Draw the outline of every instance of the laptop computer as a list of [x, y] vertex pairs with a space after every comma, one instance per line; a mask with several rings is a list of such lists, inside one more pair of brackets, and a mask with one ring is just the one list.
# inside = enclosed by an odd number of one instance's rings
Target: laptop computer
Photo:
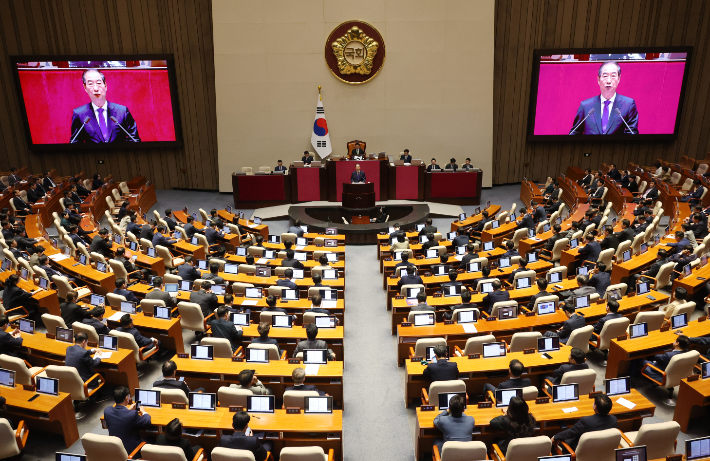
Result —
[[505, 343], [501, 342], [496, 342], [492, 343], [484, 343], [482, 346], [483, 354], [483, 358], [487, 358], [502, 357], [506, 356], [507, 352], [506, 348]]
[[511, 388], [509, 389], [496, 389], [495, 393], [496, 403], [496, 407], [505, 407], [509, 405], [510, 399], [514, 397], [523, 398], [523, 388]]
[[215, 411], [216, 407], [217, 398], [217, 394], [212, 393], [208, 393], [190, 392], [188, 396], [189, 404], [189, 410], [211, 411]]
[[579, 385], [575, 383], [576, 384], [553, 385], [552, 390], [553, 402], [568, 401], [574, 401], [579, 400]]
[[618, 377], [620, 378], [605, 379], [605, 393], [609, 396], [619, 395], [626, 394], [630, 393], [631, 386], [629, 377]]

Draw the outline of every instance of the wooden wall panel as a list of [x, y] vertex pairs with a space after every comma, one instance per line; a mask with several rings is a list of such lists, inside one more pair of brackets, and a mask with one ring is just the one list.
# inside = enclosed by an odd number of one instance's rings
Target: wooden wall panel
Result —
[[[702, 159], [710, 149], [710, 112], [706, 110], [710, 103], [710, 3], [703, 0], [535, 0], [496, 0], [495, 31], [494, 102], [494, 159], [493, 180], [495, 184], [513, 183], [524, 179], [544, 180], [548, 176], [564, 172], [569, 164], [594, 168], [601, 164], [615, 162], [621, 167], [629, 161], [650, 165], [657, 157], [675, 161], [684, 155]], [[528, 110], [532, 72], [532, 53], [533, 49], [584, 47], [619, 47], [623, 46], [694, 46], [694, 52], [685, 98], [678, 139], [670, 142], [527, 142]], [[590, 157], [583, 157], [585, 152], [591, 153]]]
[[[3, 0], [0, 5], [0, 170], [6, 171], [11, 166], [27, 166], [35, 172], [56, 168], [63, 174], [80, 172], [107, 174], [123, 179], [141, 175], [154, 182], [159, 189], [180, 188], [217, 190], [217, 148], [211, 0], [88, 0], [77, 3], [71, 0]], [[103, 54], [173, 54], [175, 59], [177, 87], [184, 146], [180, 148], [98, 149], [88, 152], [33, 153], [28, 150], [19, 101], [9, 60], [10, 55], [53, 54]], [[98, 160], [104, 160], [106, 164], [98, 165]]]

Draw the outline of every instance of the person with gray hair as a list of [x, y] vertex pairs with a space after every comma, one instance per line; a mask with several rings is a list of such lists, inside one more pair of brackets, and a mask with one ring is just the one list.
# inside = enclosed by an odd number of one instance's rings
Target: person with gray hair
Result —
[[285, 391], [314, 391], [318, 392], [320, 396], [324, 396], [327, 394], [323, 391], [320, 391], [316, 386], [312, 385], [308, 385], [304, 384], [306, 376], [305, 369], [301, 367], [298, 367], [293, 370], [292, 374], [292, 378], [294, 382], [293, 386], [285, 388]]
[[601, 64], [598, 70], [597, 82], [600, 90], [600, 95], [581, 101], [570, 131], [568, 135], [610, 135], [639, 134], [638, 127], [638, 113], [635, 100], [617, 93], [617, 88], [620, 82], [621, 67], [617, 61], [606, 61]]

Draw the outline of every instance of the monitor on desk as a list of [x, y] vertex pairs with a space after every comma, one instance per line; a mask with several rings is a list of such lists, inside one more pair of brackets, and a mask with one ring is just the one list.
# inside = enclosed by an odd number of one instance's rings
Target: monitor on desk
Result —
[[296, 280], [300, 280], [304, 279], [304, 269], [300, 269], [292, 268], [292, 273], [293, 271], [292, 278], [292, 279]]
[[58, 379], [49, 378], [37, 376], [36, 379], [36, 392], [39, 394], [58, 396], [59, 392], [59, 383]]
[[[436, 346], [429, 346], [425, 348], [425, 360], [435, 363], [437, 362], [437, 357], [434, 350]], [[449, 358], [449, 351], [448, 346], [446, 350], [446, 356], [443, 358]]]
[[182, 291], [192, 291], [193, 287], [193, 281], [187, 280], [181, 280], [179, 284], [179, 290]]
[[702, 362], [701, 367], [701, 375], [702, 379], [705, 379], [710, 378], [710, 362]]
[[337, 301], [338, 297], [338, 293], [336, 289], [331, 289], [325, 288], [327, 289], [321, 289], [320, 288], [319, 293], [321, 296], [323, 301]]
[[544, 224], [543, 228], [543, 232], [545, 233], [550, 231], [551, 227], [549, 223], [545, 224]]
[[336, 253], [326, 253], [326, 257], [328, 262], [331, 263], [337, 263], [339, 260], [339, 255]]
[[0, 385], [13, 388], [15, 387], [15, 371], [0, 368]]
[[584, 265], [577, 268], [577, 275], [588, 275], [589, 271], [589, 267]]
[[207, 345], [191, 344], [191, 359], [202, 360], [206, 360], [211, 361], [214, 357], [213, 345]]
[[629, 448], [619, 448], [615, 449], [616, 461], [647, 461], [646, 445], [636, 445]]
[[457, 246], [455, 250], [456, 255], [465, 255], [467, 251], [466, 246]]
[[498, 307], [498, 320], [504, 320], [517, 318], [517, 306], [509, 306], [505, 307]]
[[56, 330], [56, 340], [68, 343], [73, 344], [73, 330], [68, 328], [57, 327]]
[[262, 289], [259, 287], [249, 287], [245, 288], [245, 298], [257, 299], [261, 299], [263, 295]]
[[569, 244], [571, 249], [574, 249], [578, 247], [578, 239], [576, 238], [572, 238], [574, 239], [571, 239]]
[[549, 302], [541, 302], [537, 304], [538, 315], [541, 315], [554, 314], [556, 310], [556, 304], [553, 300]]
[[231, 319], [234, 325], [244, 326], [248, 326], [249, 324], [249, 314], [245, 313], [231, 313]]
[[504, 342], [495, 342], [493, 343], [484, 343], [482, 346], [483, 354], [483, 358], [505, 357], [507, 353], [506, 346]]
[[542, 337], [537, 339], [538, 347], [538, 351], [542, 353], [543, 352], [547, 352], [556, 351], [560, 350], [560, 344], [559, 337], [555, 336], [556, 337]]
[[302, 262], [307, 260], [307, 253], [303, 252], [294, 252], [294, 259]]
[[574, 298], [575, 304], [575, 309], [579, 309], [589, 307], [590, 305], [590, 295], [585, 295], [583, 296], [579, 296]]
[[307, 246], [308, 244], [307, 239], [304, 237], [297, 237], [296, 240], [296, 245], [299, 246]]
[[262, 218], [258, 217], [253, 217], [253, 223], [258, 226], [259, 224], [260, 226], [262, 222]]
[[[77, 262], [81, 265], [87, 265], [87, 259], [86, 255], [82, 254], [79, 257], [79, 261]], [[22, 268], [20, 274], [21, 278], [25, 280], [27, 280], [28, 271], [24, 268]]]
[[530, 277], [523, 277], [525, 278], [520, 278], [516, 279], [516, 289], [521, 289], [530, 288], [532, 285], [532, 278]]
[[120, 306], [121, 313], [122, 312], [127, 313], [132, 315], [136, 314], [137, 310], [137, 306], [135, 302], [123, 301], [121, 301]]
[[298, 300], [299, 298], [299, 290], [287, 289], [283, 290], [282, 291], [282, 299], [285, 300]]
[[211, 393], [190, 392], [188, 396], [189, 404], [189, 410], [211, 411], [215, 411], [216, 407], [217, 398], [217, 394]]
[[528, 229], [528, 238], [535, 238], [536, 234], [534, 229]]
[[460, 296], [462, 292], [462, 285], [448, 285], [443, 287], [444, 296], [447, 297], [456, 296]]
[[147, 256], [153, 258], [157, 257], [155, 248], [149, 247], [147, 250]]
[[198, 269], [201, 270], [209, 270], [208, 264], [206, 260], [198, 260], [197, 263]]
[[425, 256], [427, 259], [434, 258], [438, 258], [439, 256], [439, 250], [437, 249], [427, 249], [425, 255]]
[[480, 284], [480, 292], [484, 294], [489, 293], [494, 291], [492, 282], [486, 282]]
[[678, 315], [673, 316], [670, 318], [671, 322], [671, 329], [675, 329], [684, 327], [688, 326], [687, 313], [683, 313]]
[[7, 271], [11, 270], [12, 265], [12, 261], [8, 258], [7, 258], [3, 261], [2, 265], [2, 269], [3, 271]]
[[55, 461], [87, 461], [87, 459], [86, 455], [75, 454], [71, 453], [63, 453], [57, 452], [55, 456]]
[[303, 352], [303, 364], [327, 364], [327, 349], [304, 349]]
[[322, 272], [322, 280], [337, 280], [338, 278], [338, 271], [335, 269], [323, 269]]
[[459, 395], [463, 398], [464, 402], [464, 410], [467, 407], [466, 402], [466, 392], [442, 392], [438, 394], [438, 400], [439, 400], [438, 404], [439, 410], [447, 410], [449, 407], [449, 402], [454, 396]]
[[511, 267], [511, 258], [507, 257], [501, 257], [498, 262], [498, 267], [502, 269], [505, 268]]
[[451, 265], [447, 264], [440, 264], [432, 266], [432, 273], [435, 275], [448, 275], [450, 268], [451, 270]]
[[425, 227], [425, 224], [416, 224], [416, 231], [419, 232]]
[[481, 270], [481, 263], [479, 262], [469, 262], [467, 266], [467, 272], [471, 273], [472, 272], [480, 272]]
[[128, 248], [132, 251], [137, 251], [138, 247], [138, 243], [133, 241], [129, 241], [128, 244]]
[[706, 458], [710, 458], [710, 436], [706, 436], [708, 437], [704, 437], [688, 440], [686, 442], [686, 458], [688, 461], [697, 459]]
[[632, 252], [631, 250], [627, 250], [622, 253], [622, 262], [626, 262], [630, 260], [632, 256]]
[[477, 322], [476, 314], [476, 310], [463, 310], [458, 312], [457, 323], [473, 323]]
[[337, 324], [336, 316], [315, 316], [315, 324], [319, 329], [323, 328], [324, 329], [335, 329]]
[[255, 275], [258, 277], [271, 277], [271, 268], [267, 266], [257, 266], [255, 269]]
[[275, 396], [273, 395], [264, 396], [258, 395], [253, 395], [251, 396], [247, 396], [247, 407], [246, 411], [249, 413], [274, 413], [275, 405]]
[[335, 239], [324, 239], [324, 247], [328, 247], [333, 248], [338, 246], [338, 241]]
[[449, 240], [452, 240], [457, 237], [457, 233], [455, 232], [450, 232], [446, 234], [446, 238]]
[[633, 339], [641, 337], [648, 336], [648, 323], [644, 323], [634, 324], [630, 325], [629, 330], [629, 339]]
[[523, 398], [523, 388], [510, 388], [508, 389], [496, 389], [495, 394], [496, 403], [496, 407], [505, 407], [509, 405], [510, 399], [514, 397]]
[[638, 283], [637, 281], [637, 286], [636, 295], [638, 296], [643, 295], [650, 292], [650, 283], [646, 282], [639, 281]]
[[605, 379], [605, 392], [608, 396], [612, 396], [626, 394], [630, 393], [631, 386], [629, 377], [618, 377], [620, 378]]
[[476, 207], [474, 210], [474, 215], [477, 215], [481, 213], [481, 209], [480, 207]]
[[416, 314], [412, 317], [414, 317], [414, 326], [430, 326], [435, 324], [435, 320], [434, 313], [422, 313], [420, 314]]
[[339, 234], [337, 228], [333, 228], [331, 227], [325, 229], [325, 235], [331, 235], [331, 236]]
[[238, 269], [239, 265], [238, 264], [226, 263], [224, 267], [224, 272], [227, 274], [237, 275], [238, 273]]
[[19, 323], [19, 329], [22, 333], [33, 334], [34, 334], [35, 326], [35, 321], [27, 319], [20, 319], [18, 323]]
[[99, 335], [99, 345], [98, 343], [99, 348], [111, 351], [118, 351], [118, 337], [109, 335]]
[[223, 295], [226, 293], [226, 289], [225, 285], [221, 284], [212, 284], [211, 287], [212, 292], [217, 295]]
[[269, 362], [269, 349], [253, 348], [246, 348], [246, 362], [265, 363]]
[[526, 254], [526, 259], [528, 263], [528, 264], [539, 261], [538, 256], [538, 254], [534, 252], [530, 252]]
[[548, 272], [547, 277], [548, 283], [557, 283], [562, 281], [562, 273], [558, 271], [559, 272]]
[[572, 459], [570, 455], [557, 455], [555, 456], [550, 456], [538, 457], [538, 461], [572, 461]]
[[645, 253], [648, 249], [648, 245], [646, 243], [642, 243], [640, 246], [640, 252], [641, 254]]
[[552, 390], [553, 402], [568, 401], [574, 401], [579, 400], [579, 385], [575, 383], [576, 384], [553, 385]]
[[[224, 227], [223, 225], [222, 232], [225, 234], [229, 234], [231, 233], [231, 229], [226, 225]], [[180, 237], [180, 233], [177, 231], [174, 233], [177, 234], [172, 237], [175, 238], [177, 238], [176, 239]]]
[[164, 291], [169, 294], [169, 295], [174, 296], [178, 293], [179, 285], [178, 283], [165, 283]]
[[460, 213], [459, 216], [459, 220], [460, 222], [465, 220], [466, 218], [466, 213]]
[[235, 255], [238, 256], [244, 256], [244, 258], [247, 254], [247, 250], [246, 247], [236, 247]]
[[171, 311], [169, 307], [161, 306], [155, 306], [154, 317], [156, 319], [166, 320], [170, 320], [172, 318], [171, 315]]
[[413, 288], [407, 288], [406, 291], [406, 298], [409, 299], [416, 299], [418, 293], [423, 289], [420, 287], [415, 287]]
[[483, 242], [483, 251], [490, 252], [488, 251], [493, 251], [495, 247], [495, 243], [492, 241], [486, 241], [488, 242]]
[[293, 317], [290, 315], [272, 315], [272, 326], [276, 328], [292, 328], [292, 323]]
[[190, 243], [193, 245], [199, 245], [199, 242], [197, 236], [193, 236]]
[[333, 396], [308, 396], [304, 398], [304, 414], [331, 414], [333, 411]]
[[275, 259], [276, 257], [276, 252], [273, 250], [267, 250], [269, 249], [265, 250], [262, 256], [265, 259]]
[[491, 229], [496, 229], [500, 227], [500, 222], [497, 220], [493, 220], [495, 221], [491, 221]]
[[97, 261], [96, 263], [96, 267], [97, 271], [104, 273], [107, 273], [108, 271], [107, 265], [104, 263], [100, 261]]

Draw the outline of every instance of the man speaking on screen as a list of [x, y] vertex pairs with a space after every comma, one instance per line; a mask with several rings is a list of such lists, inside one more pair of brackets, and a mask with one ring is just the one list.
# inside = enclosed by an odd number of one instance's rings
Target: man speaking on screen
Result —
[[83, 87], [90, 99], [90, 103], [73, 109], [70, 143], [104, 143], [127, 142], [141, 142], [135, 121], [127, 107], [106, 100], [107, 86], [104, 74], [97, 69], [86, 69], [82, 75]]
[[638, 113], [634, 99], [618, 94], [617, 89], [620, 81], [621, 67], [616, 61], [607, 61], [602, 64], [598, 71], [598, 82], [600, 90], [600, 95], [585, 100], [581, 102], [569, 134], [574, 135], [578, 134], [591, 135], [638, 134]]

